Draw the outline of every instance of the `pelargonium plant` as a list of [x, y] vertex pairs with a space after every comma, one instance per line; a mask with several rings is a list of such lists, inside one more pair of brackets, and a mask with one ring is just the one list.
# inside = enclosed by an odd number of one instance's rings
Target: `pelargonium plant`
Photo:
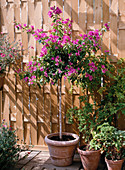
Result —
[[7, 72], [6, 71], [7, 66], [10, 66], [10, 64], [15, 63], [16, 59], [20, 59], [18, 58], [21, 57], [20, 50], [19, 51], [20, 47], [21, 43], [20, 45], [19, 42], [9, 42], [9, 37], [8, 39], [7, 35], [3, 35], [3, 33], [1, 33], [0, 36], [0, 74], [3, 73]]
[[125, 131], [119, 130], [113, 126], [110, 126], [108, 122], [106, 122], [99, 126], [98, 127], [96, 132], [93, 132], [93, 138], [90, 143], [91, 147], [95, 147], [95, 146], [99, 148], [104, 152], [107, 154], [105, 155], [107, 159], [115, 161], [113, 160], [120, 160], [125, 158], [125, 148], [124, 150], [125, 144]]
[[[61, 81], [62, 77], [67, 78], [73, 82], [78, 78], [79, 80], [81, 73], [84, 75], [85, 79], [91, 82], [94, 80], [92, 73], [98, 70], [98, 65], [93, 64], [93, 55], [100, 49], [99, 42], [102, 36], [101, 32], [104, 30], [105, 31], [109, 28], [106, 24], [102, 30], [97, 30], [91, 31], [87, 34], [84, 35], [80, 34], [79, 39], [72, 40], [72, 31], [71, 29], [73, 21], [68, 19], [64, 20], [59, 15], [63, 12], [59, 8], [54, 6], [50, 8], [50, 10], [48, 14], [51, 19], [52, 17], [52, 25], [51, 23], [52, 28], [47, 34], [41, 29], [34, 30], [34, 26], [27, 26], [26, 24], [22, 25], [16, 22], [14, 26], [18, 29], [21, 29], [29, 34], [32, 34], [36, 41], [42, 44], [42, 48], [39, 57], [33, 57], [33, 61], [30, 61], [27, 65], [27, 70], [19, 72], [20, 78], [23, 79], [30, 84], [38, 84], [39, 86], [44, 83], [49, 82], [54, 86], [59, 80], [60, 84], [60, 90], [59, 97], [60, 97], [59, 104], [60, 139], [62, 135], [61, 104]], [[101, 68], [103, 74], [108, 71], [105, 64], [103, 61]], [[89, 64], [91, 70], [87, 73], [84, 67]]]

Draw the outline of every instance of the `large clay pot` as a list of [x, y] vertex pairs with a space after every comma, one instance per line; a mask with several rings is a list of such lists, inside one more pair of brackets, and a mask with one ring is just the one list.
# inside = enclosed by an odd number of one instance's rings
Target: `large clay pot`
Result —
[[49, 149], [51, 161], [53, 165], [59, 166], [63, 167], [71, 165], [72, 163], [75, 151], [76, 148], [78, 143], [79, 139], [78, 135], [72, 133], [68, 133], [64, 132], [61, 134], [64, 135], [72, 136], [76, 139], [68, 141], [56, 141], [49, 139], [54, 136], [59, 136], [59, 133], [54, 133], [50, 134], [45, 137], [45, 141], [47, 144]]
[[100, 150], [94, 151], [85, 151], [81, 149], [83, 148], [82, 146], [79, 150], [79, 148], [77, 149], [79, 154], [80, 154], [81, 161], [84, 168], [84, 170], [96, 170], [98, 166], [101, 154]]
[[1, 75], [0, 73], [0, 91], [2, 88], [4, 83], [5, 75], [3, 72]]
[[107, 165], [108, 170], [121, 170], [123, 162], [124, 162], [124, 160], [120, 160], [112, 161], [114, 160], [109, 160], [105, 158], [105, 161]]

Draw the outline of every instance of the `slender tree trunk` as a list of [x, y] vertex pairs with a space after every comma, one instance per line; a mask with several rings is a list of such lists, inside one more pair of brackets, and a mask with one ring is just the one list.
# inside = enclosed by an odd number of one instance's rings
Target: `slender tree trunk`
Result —
[[61, 106], [61, 78], [59, 81], [59, 135], [61, 141], [62, 139], [62, 119]]

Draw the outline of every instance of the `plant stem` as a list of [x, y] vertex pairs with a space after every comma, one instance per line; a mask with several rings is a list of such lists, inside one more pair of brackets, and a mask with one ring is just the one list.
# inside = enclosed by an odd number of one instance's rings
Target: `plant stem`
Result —
[[59, 81], [59, 135], [61, 141], [62, 139], [62, 120], [61, 107], [61, 78]]

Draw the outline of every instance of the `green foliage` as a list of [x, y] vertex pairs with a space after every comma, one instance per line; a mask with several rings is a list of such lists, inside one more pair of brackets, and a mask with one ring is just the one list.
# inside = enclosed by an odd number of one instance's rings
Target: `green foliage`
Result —
[[86, 102], [85, 105], [86, 106], [84, 106], [80, 109], [77, 108], [77, 107], [69, 109], [67, 113], [67, 117], [68, 117], [70, 123], [73, 123], [75, 118], [78, 122], [78, 128], [81, 133], [82, 133], [84, 140], [85, 138], [85, 143], [86, 141], [88, 145], [89, 143], [89, 142], [92, 138], [92, 132], [93, 130], [96, 126], [97, 121], [96, 121], [95, 117], [97, 116], [94, 114], [92, 114], [94, 109], [93, 110], [93, 105], [89, 103]]
[[[115, 64], [106, 63], [106, 65], [108, 69], [107, 74], [103, 75], [102, 74], [98, 74], [98, 76], [95, 81], [96, 82], [92, 81], [91, 82], [86, 80], [85, 77], [80, 81], [79, 82], [83, 89], [83, 92], [86, 92], [86, 87], [90, 93], [89, 92], [89, 96], [90, 98], [90, 95], [94, 102], [93, 104], [89, 103], [90, 99], [89, 101], [88, 95], [83, 94], [85, 95], [79, 97], [81, 104], [83, 101], [83, 107], [80, 109], [76, 107], [68, 110], [67, 117], [69, 118], [69, 122], [72, 124], [75, 118], [78, 122], [78, 126], [79, 130], [82, 134], [83, 138], [84, 138], [86, 143], [92, 146], [88, 149], [96, 149], [101, 147], [101, 144], [97, 142], [99, 141], [92, 138], [94, 137], [94, 136], [98, 130], [97, 127], [105, 122], [109, 122], [110, 125], [113, 124], [114, 118], [116, 116], [121, 114], [119, 113], [125, 113], [125, 80], [125, 68], [124, 66], [125, 62], [122, 58], [119, 61], [118, 59], [117, 68]], [[95, 91], [97, 96], [99, 94], [103, 97], [100, 103], [95, 102]], [[101, 77], [106, 80], [107, 79], [111, 81], [104, 82], [103, 87], [100, 87], [101, 81]], [[112, 130], [115, 127], [111, 126]], [[104, 62], [103, 60], [100, 62]], [[92, 62], [96, 63], [95, 61]], [[120, 130], [119, 133], [121, 133]], [[87, 65], [86, 68], [88, 67]]]
[[114, 67], [114, 71], [112, 73], [111, 80], [110, 82], [105, 84], [105, 88], [104, 90], [105, 94], [102, 101], [101, 102], [99, 114], [99, 117], [103, 117], [102, 116], [109, 121], [110, 121], [110, 124], [113, 120], [115, 115], [116, 116], [119, 117], [121, 113], [125, 115], [125, 60], [123, 59], [119, 59], [116, 66], [115, 64], [113, 67]]
[[101, 150], [106, 152], [106, 156], [108, 159], [117, 160], [123, 159], [125, 156], [125, 131], [117, 130], [114, 126], [110, 126], [108, 122], [103, 124], [99, 126], [98, 126], [96, 131], [93, 131], [92, 136], [93, 134], [93, 139], [91, 140], [89, 144], [90, 144], [90, 149], [94, 147], [100, 148]]
[[0, 169], [2, 170], [6, 170], [13, 169], [19, 157], [19, 153], [21, 150], [21, 148], [16, 144], [17, 140], [17, 138], [15, 134], [15, 131], [12, 130], [11, 127], [6, 127], [8, 126], [3, 123], [5, 122], [3, 122], [0, 127]]

